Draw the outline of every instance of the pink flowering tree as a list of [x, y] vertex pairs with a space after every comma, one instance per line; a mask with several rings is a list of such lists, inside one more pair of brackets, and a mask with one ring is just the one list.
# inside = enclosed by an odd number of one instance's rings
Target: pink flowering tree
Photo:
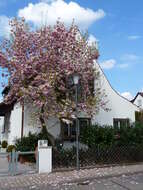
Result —
[[[8, 104], [14, 102], [21, 102], [21, 104], [27, 101], [38, 108], [38, 118], [41, 123], [42, 127], [45, 127], [45, 121], [48, 117], [53, 116], [60, 118], [69, 118], [73, 117], [75, 110], [75, 102], [74, 97], [75, 91], [72, 80], [72, 76], [76, 73], [80, 76], [79, 84], [78, 111], [84, 111], [91, 115], [96, 113], [101, 106], [105, 106], [104, 96], [99, 87], [94, 92], [94, 80], [99, 80], [99, 74], [96, 70], [92, 62], [98, 58], [98, 52], [95, 46], [89, 46], [88, 43], [87, 38], [80, 33], [78, 27], [73, 24], [69, 27], [65, 27], [64, 24], [58, 21], [53, 27], [45, 26], [36, 30], [32, 30], [29, 25], [25, 23], [24, 19], [20, 20], [15, 19], [10, 22], [11, 28], [11, 33], [10, 38], [4, 40], [0, 47], [0, 65], [4, 70], [3, 76], [8, 78], [9, 91], [4, 100]], [[51, 133], [49, 135], [50, 141], [54, 143]]]

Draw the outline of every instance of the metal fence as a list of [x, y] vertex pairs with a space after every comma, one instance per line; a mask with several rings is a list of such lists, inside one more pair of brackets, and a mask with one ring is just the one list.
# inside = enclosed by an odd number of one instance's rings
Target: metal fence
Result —
[[[98, 146], [90, 148], [80, 149], [79, 152], [79, 156], [80, 168], [96, 167], [98, 165], [111, 164], [134, 163], [139, 162], [143, 162], [143, 145], [138, 145], [134, 146]], [[74, 169], [76, 166], [76, 148], [74, 147], [75, 148], [63, 150], [65, 149], [63, 149], [59, 151], [53, 151], [53, 169], [57, 170], [66, 169]]]
[[11, 155], [12, 154], [4, 152], [0, 152], [0, 176], [5, 175], [9, 175], [11, 170], [11, 163], [9, 161], [9, 157], [10, 159]]
[[14, 175], [23, 174], [34, 173], [38, 172], [38, 153], [36, 154], [36, 158], [35, 156], [35, 152], [18, 152], [12, 151], [14, 152], [8, 153], [7, 152], [3, 153], [1, 151], [0, 156], [0, 176], [9, 175]]
[[[90, 148], [86, 147], [79, 150], [79, 158], [80, 168], [91, 168], [99, 166], [97, 165], [112, 164], [125, 164], [132, 163], [143, 162], [143, 145], [125, 146], [107, 146], [103, 145], [105, 146], [97, 146]], [[34, 151], [32, 152], [17, 152], [13, 151], [12, 153], [0, 153], [0, 175], [13, 175], [33, 173], [37, 173], [38, 171], [38, 167], [39, 163], [38, 152], [36, 155]], [[53, 147], [52, 158], [52, 166], [53, 170], [57, 170], [74, 169], [76, 168], [76, 147], [71, 148], [73, 149], [67, 149], [55, 150]]]
[[35, 156], [35, 152], [33, 151], [29, 152], [31, 151], [27, 152], [17, 152], [13, 153], [13, 157], [11, 158], [15, 159], [15, 164], [14, 175], [23, 174], [34, 173], [38, 172], [38, 153], [37, 155], [37, 159]]

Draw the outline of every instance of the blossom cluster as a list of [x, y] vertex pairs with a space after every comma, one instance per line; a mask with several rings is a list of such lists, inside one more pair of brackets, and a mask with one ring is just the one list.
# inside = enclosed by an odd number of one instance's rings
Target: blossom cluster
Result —
[[98, 106], [104, 104], [104, 100], [100, 97], [100, 89], [94, 93], [94, 80], [99, 80], [99, 74], [93, 66], [93, 61], [98, 58], [98, 51], [94, 45], [90, 46], [88, 44], [87, 37], [81, 34], [77, 26], [73, 23], [70, 27], [66, 27], [62, 22], [57, 21], [54, 27], [48, 26], [44, 26], [40, 29], [34, 30], [26, 23], [24, 19], [19, 20], [13, 19], [10, 24], [12, 29], [10, 39], [4, 40], [0, 48], [0, 66], [6, 70], [2, 75], [8, 78], [8, 84], [10, 88], [9, 92], [5, 97], [5, 103], [11, 103], [15, 101], [19, 101], [22, 103], [26, 101], [30, 102], [41, 110], [42, 107], [44, 117], [51, 115], [56, 115], [60, 117], [70, 117], [75, 110], [75, 101], [70, 96], [75, 94], [74, 84], [68, 85], [68, 79], [76, 73], [80, 76], [80, 81], [79, 81], [82, 99], [78, 104], [78, 109], [82, 111], [86, 111], [90, 113], [97, 109]]

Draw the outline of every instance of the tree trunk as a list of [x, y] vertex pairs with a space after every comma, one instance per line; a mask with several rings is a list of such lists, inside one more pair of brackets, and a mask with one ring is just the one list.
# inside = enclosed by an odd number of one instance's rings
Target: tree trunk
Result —
[[47, 136], [49, 144], [54, 147], [55, 145], [55, 139], [53, 135], [48, 132], [45, 122], [43, 112], [44, 114], [44, 104], [41, 109], [41, 113], [39, 118], [41, 123], [42, 129], [41, 133], [43, 134], [43, 138], [42, 136], [43, 139], [45, 135], [45, 139]]

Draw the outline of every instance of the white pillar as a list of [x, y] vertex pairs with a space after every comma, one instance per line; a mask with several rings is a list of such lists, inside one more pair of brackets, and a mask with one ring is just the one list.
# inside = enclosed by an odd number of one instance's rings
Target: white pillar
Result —
[[48, 173], [52, 172], [52, 147], [48, 146], [49, 147], [40, 147], [38, 148], [39, 156], [39, 173]]

